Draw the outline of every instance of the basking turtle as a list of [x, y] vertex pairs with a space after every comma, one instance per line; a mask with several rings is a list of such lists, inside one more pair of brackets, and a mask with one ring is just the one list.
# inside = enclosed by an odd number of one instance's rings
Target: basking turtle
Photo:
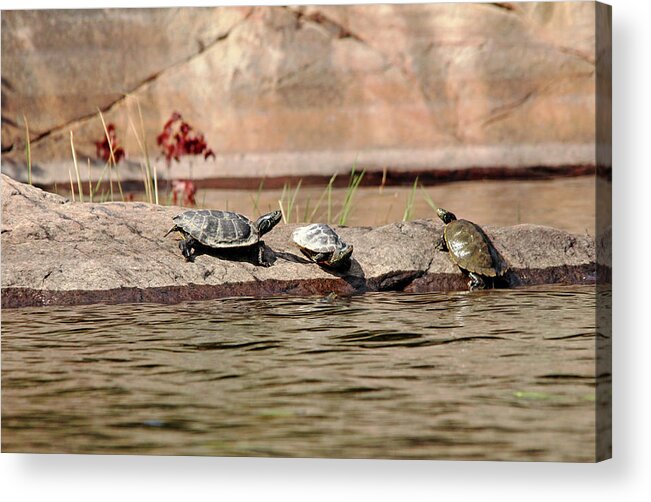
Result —
[[345, 243], [341, 240], [338, 234], [328, 225], [319, 223], [297, 228], [292, 234], [292, 239], [302, 252], [311, 260], [320, 265], [326, 266], [335, 269], [340, 269], [344, 270], [349, 268], [351, 264], [350, 257], [353, 251], [353, 246]]
[[454, 214], [439, 207], [437, 211], [438, 216], [445, 224], [443, 235], [437, 246], [441, 250], [448, 251], [451, 259], [462, 271], [466, 272], [471, 279], [468, 284], [470, 290], [486, 288], [486, 279], [491, 280], [504, 274], [508, 269], [490, 240], [479, 226], [467, 220], [458, 220]]
[[187, 261], [194, 261], [197, 245], [218, 249], [239, 248], [243, 249], [257, 247], [257, 264], [270, 267], [270, 263], [264, 260], [264, 244], [260, 237], [271, 230], [281, 219], [281, 211], [276, 211], [263, 215], [254, 222], [242, 215], [233, 212], [214, 210], [189, 210], [174, 217], [175, 226], [170, 229], [165, 235], [178, 230], [184, 239], [178, 242], [180, 248]]

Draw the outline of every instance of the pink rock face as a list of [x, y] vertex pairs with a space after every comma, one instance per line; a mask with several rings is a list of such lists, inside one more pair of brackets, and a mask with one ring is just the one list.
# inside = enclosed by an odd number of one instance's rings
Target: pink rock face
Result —
[[[306, 260], [291, 241], [291, 233], [298, 225], [279, 225], [263, 237], [267, 247], [266, 256], [274, 262], [270, 268], [258, 267], [243, 257], [200, 254], [192, 264], [185, 261], [173, 236], [163, 237], [172, 225], [172, 217], [184, 209], [139, 203], [72, 203], [61, 197], [15, 181], [2, 174], [2, 307], [37, 305], [137, 302], [173, 302], [229, 296], [303, 295], [336, 293], [345, 294], [382, 290], [421, 292], [467, 289], [467, 280], [444, 252], [436, 250], [435, 245], [443, 228], [441, 222], [426, 220], [392, 224], [375, 228], [336, 228], [343, 241], [354, 245], [351, 268], [345, 274], [331, 273]], [[551, 228], [532, 225], [519, 225], [512, 227], [484, 229], [512, 270], [507, 281], [513, 286], [559, 283], [592, 283], [596, 281], [595, 241], [587, 235], [575, 235]]]
[[[198, 177], [229, 176], [245, 165], [238, 155], [261, 155], [265, 158], [246, 166], [248, 175], [302, 175], [308, 163], [301, 155], [316, 152], [331, 152], [312, 174], [331, 173], [333, 169], [348, 168], [356, 155], [371, 168], [387, 166], [422, 168], [593, 165], [595, 109], [595, 4], [587, 2], [549, 3], [390, 5], [64, 11], [10, 11], [3, 13], [2, 42], [3, 106], [2, 149], [13, 147], [2, 159], [17, 178], [24, 174], [24, 114], [30, 124], [33, 163], [45, 170], [33, 172], [38, 183], [67, 181], [67, 169], [61, 166], [70, 159], [69, 131], [73, 130], [80, 159], [94, 158], [94, 142], [104, 134], [96, 109], [103, 109], [107, 121], [116, 124], [132, 164], [123, 166], [124, 177], [141, 177], [138, 159], [143, 152], [131, 130], [129, 119], [140, 125], [136, 102], [140, 103], [150, 152], [156, 152], [155, 138], [167, 117], [176, 109], [203, 133], [218, 156], [195, 171]], [[293, 164], [278, 160], [270, 154], [298, 154]], [[174, 178], [187, 176], [187, 167], [180, 167]], [[93, 176], [99, 176], [102, 166], [93, 167]]]

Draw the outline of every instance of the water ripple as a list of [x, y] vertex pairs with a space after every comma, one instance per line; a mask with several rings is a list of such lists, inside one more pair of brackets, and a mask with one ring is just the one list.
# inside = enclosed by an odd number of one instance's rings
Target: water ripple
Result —
[[418, 294], [376, 293], [324, 302], [319, 298], [235, 298], [168, 306], [149, 304], [4, 310], [2, 317], [3, 451], [225, 455], [261, 455], [341, 457], [590, 460], [594, 454], [595, 289], [591, 287], [547, 287], [528, 290]]

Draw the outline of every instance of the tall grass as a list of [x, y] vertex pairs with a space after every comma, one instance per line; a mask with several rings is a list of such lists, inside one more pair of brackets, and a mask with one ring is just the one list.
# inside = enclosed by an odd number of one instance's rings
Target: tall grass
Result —
[[140, 137], [132, 120], [129, 114], [128, 120], [133, 133], [139, 148], [145, 158], [145, 162], [140, 163], [146, 197], [149, 203], [154, 203], [154, 198], [151, 176], [151, 172], [146, 145]]
[[410, 221], [412, 218], [416, 191], [418, 184], [418, 175], [414, 182], [412, 189], [409, 193], [407, 197], [406, 205], [405, 210], [403, 214], [403, 221]]
[[121, 184], [118, 165], [116, 161], [111, 140], [102, 112], [98, 109], [98, 113], [101, 120], [107, 141], [109, 149], [110, 156], [109, 161], [109, 177], [111, 193], [111, 201], [113, 201], [112, 180], [112, 176], [110, 164], [112, 163], [112, 165], [115, 169], [118, 187], [122, 201], [125, 200]]
[[157, 168], [155, 164], [154, 163], [153, 172], [154, 188], [155, 204], [159, 205], [159, 195], [157, 179]]
[[309, 196], [306, 202], [303, 217], [303, 222], [308, 222], [308, 216], [310, 212], [311, 197], [310, 199]]
[[386, 183], [387, 175], [387, 168], [386, 165], [383, 169], [381, 183], [378, 190], [379, 194], [382, 194], [383, 192], [384, 187]]
[[94, 193], [98, 193], [101, 183], [106, 173], [108, 168], [108, 164], [105, 164], [105, 165], [95, 186]]
[[[350, 177], [349, 182], [344, 199], [343, 206], [339, 217], [338, 224], [342, 226], [346, 225], [352, 206], [354, 196], [365, 174], [365, 169], [360, 173], [356, 175], [355, 172], [355, 166], [353, 166]], [[330, 199], [329, 201], [329, 207], [330, 205]]]
[[[326, 188], [327, 196], [327, 222], [328, 224], [332, 223], [332, 183], [329, 183]], [[330, 179], [332, 180], [330, 181], [334, 181], [334, 177]]]
[[428, 205], [431, 207], [434, 212], [436, 212], [438, 208], [438, 207], [433, 201], [427, 192], [422, 184], [420, 184], [420, 188], [422, 191], [423, 197]]
[[79, 193], [79, 201], [83, 203], [83, 192], [77, 160], [74, 144], [73, 132], [71, 129], [70, 134], [70, 142], [73, 161]]
[[[151, 179], [152, 173], [151, 164], [148, 150], [147, 146], [146, 131], [144, 126], [144, 122], [140, 105], [138, 100], [136, 101], [138, 109], [140, 123], [141, 129], [143, 136], [143, 141], [145, 158], [147, 169], [148, 179]], [[157, 205], [159, 204], [159, 196], [157, 178], [157, 167], [155, 163], [153, 166], [153, 172], [154, 198]]]
[[146, 172], [145, 164], [141, 161], [140, 163], [141, 173], [143, 181], [143, 184], [145, 192], [145, 196], [146, 200], [150, 203], [153, 201], [150, 184], [151, 186], [150, 180], [148, 180]]
[[91, 167], [90, 160], [91, 159], [87, 158], [88, 172], [88, 180], [89, 196], [89, 200], [92, 204], [93, 200], [93, 194], [91, 176]]
[[[294, 216], [296, 224], [301, 221], [299, 208], [296, 202], [302, 182], [300, 179], [297, 185], [292, 191], [292, 186], [286, 183], [283, 187], [282, 193], [278, 203], [283, 219], [284, 223], [291, 223]], [[330, 179], [324, 190], [321, 194], [314, 207], [310, 210], [311, 199], [307, 199], [303, 214], [303, 221], [307, 223], [313, 222], [325, 199], [327, 201], [326, 218], [327, 223], [331, 224], [333, 220], [332, 209], [332, 200], [333, 184], [338, 174], [334, 174]], [[351, 213], [354, 197], [361, 182], [365, 174], [365, 169], [359, 173], [355, 173], [355, 167], [352, 167], [349, 183], [344, 198], [342, 208], [335, 217], [339, 225], [345, 225]]]
[[23, 116], [25, 127], [25, 136], [26, 134], [25, 149], [26, 159], [28, 171], [28, 184], [32, 186], [32, 174], [31, 151], [30, 136], [27, 118], [24, 114]]
[[70, 184], [70, 188], [71, 192], [72, 200], [74, 202], [76, 201], [75, 192], [72, 175], [72, 174], [69, 164], [68, 166], [69, 180]]
[[[255, 195], [255, 197], [251, 196], [250, 197], [253, 204], [254, 212], [257, 218], [258, 217], [262, 214], [261, 213], [259, 206], [259, 202], [260, 196], [264, 186], [264, 179], [261, 179]], [[205, 193], [204, 196], [205, 198]]]
[[314, 218], [322, 203], [324, 198], [327, 196], [328, 198], [327, 215], [327, 223], [331, 223], [331, 214], [332, 206], [331, 208], [332, 196], [332, 187], [335, 180], [338, 174], [334, 174], [330, 179], [327, 185], [318, 200], [309, 217], [305, 218], [306, 222], [310, 223], [314, 221]]
[[[293, 210], [295, 209], [295, 207], [296, 199], [302, 183], [302, 179], [300, 179], [297, 184], [296, 188], [294, 190], [293, 195], [290, 196], [291, 189], [291, 185], [287, 183], [284, 184], [283, 189], [280, 200], [278, 201], [284, 223], [290, 223]], [[297, 212], [296, 221], [297, 223], [299, 219]], [[299, 210], [297, 206], [295, 210]]]
[[[131, 113], [128, 114], [128, 119], [140, 150], [145, 159], [144, 166], [141, 165], [141, 170], [143, 170], [143, 183], [145, 187], [145, 191], [149, 202], [159, 204], [159, 200], [156, 164], [152, 166], [147, 145], [146, 131], [144, 126], [144, 122], [139, 101], [136, 98], [136, 103], [138, 111], [141, 135], [138, 132], [131, 118]], [[153, 184], [152, 181], [152, 173], [153, 175]]]

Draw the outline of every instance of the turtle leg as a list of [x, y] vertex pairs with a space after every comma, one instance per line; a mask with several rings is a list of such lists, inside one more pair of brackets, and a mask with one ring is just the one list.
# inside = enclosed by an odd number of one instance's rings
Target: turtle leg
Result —
[[271, 266], [271, 262], [265, 260], [264, 257], [264, 252], [265, 246], [264, 241], [258, 241], [257, 258], [258, 265], [266, 267], [270, 267]]
[[304, 249], [303, 248], [299, 248], [302, 254], [311, 261], [313, 261], [313, 257]]
[[322, 263], [326, 261], [330, 257], [330, 253], [317, 253], [319, 254], [315, 254], [312, 258], [316, 263]]
[[447, 252], [448, 250], [445, 240], [443, 235], [441, 235], [437, 241], [434, 248], [440, 251], [444, 251]]
[[191, 237], [186, 238], [179, 241], [179, 247], [181, 250], [183, 255], [189, 263], [194, 261], [194, 247], [196, 243], [195, 239]]
[[486, 284], [483, 278], [479, 275], [475, 273], [471, 272], [468, 274], [471, 279], [468, 284], [469, 286], [469, 290], [472, 291], [479, 289], [486, 289]]

